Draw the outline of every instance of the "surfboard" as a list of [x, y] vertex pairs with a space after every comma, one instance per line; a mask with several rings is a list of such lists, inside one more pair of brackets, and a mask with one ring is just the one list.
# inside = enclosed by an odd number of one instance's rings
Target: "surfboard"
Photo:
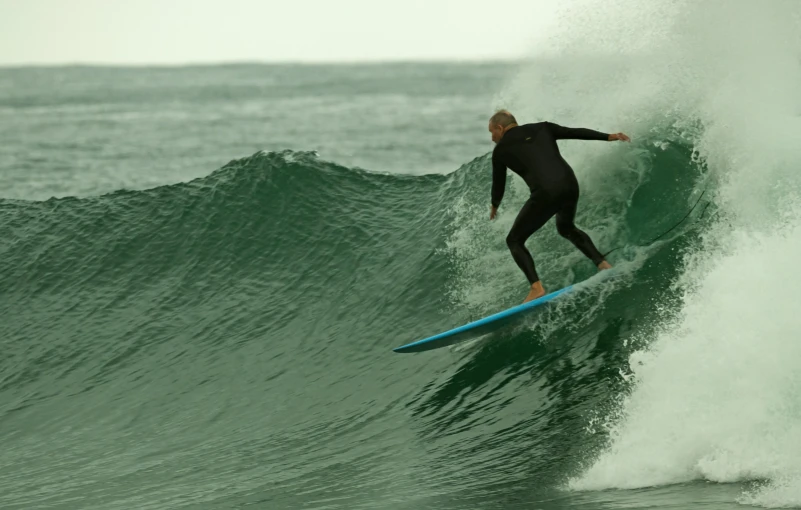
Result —
[[581, 288], [587, 287], [585, 284], [615, 276], [619, 276], [620, 272], [611, 269], [599, 273], [581, 283], [574, 284], [555, 291], [533, 300], [444, 332], [392, 349], [398, 353], [412, 353], [430, 350], [477, 338], [521, 322], [530, 318], [533, 312], [542, 310], [548, 305]]

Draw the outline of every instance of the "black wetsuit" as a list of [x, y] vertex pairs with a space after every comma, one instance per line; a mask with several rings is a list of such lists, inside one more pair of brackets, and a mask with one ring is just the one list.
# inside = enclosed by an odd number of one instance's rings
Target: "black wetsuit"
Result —
[[497, 208], [500, 204], [504, 193], [507, 167], [522, 177], [531, 190], [531, 195], [520, 211], [506, 239], [507, 244], [516, 262], [531, 283], [539, 280], [531, 255], [525, 246], [525, 241], [555, 214], [557, 230], [597, 265], [603, 261], [603, 257], [586, 233], [575, 227], [574, 220], [579, 193], [579, 186], [573, 170], [560, 154], [556, 141], [560, 139], [608, 140], [608, 134], [584, 128], [567, 128], [548, 122], [516, 126], [509, 129], [495, 147], [492, 158], [493, 165], [492, 182], [492, 205]]

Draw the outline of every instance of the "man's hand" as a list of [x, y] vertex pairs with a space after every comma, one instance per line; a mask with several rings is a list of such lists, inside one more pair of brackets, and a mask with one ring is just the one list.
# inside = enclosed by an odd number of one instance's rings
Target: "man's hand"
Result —
[[630, 142], [630, 138], [626, 135], [623, 133], [616, 133], [614, 134], [610, 134], [608, 140], [610, 141], [614, 141], [618, 140], [623, 141]]
[[493, 206], [491, 206], [490, 216], [490, 220], [494, 220], [496, 216], [497, 212], [497, 208]]

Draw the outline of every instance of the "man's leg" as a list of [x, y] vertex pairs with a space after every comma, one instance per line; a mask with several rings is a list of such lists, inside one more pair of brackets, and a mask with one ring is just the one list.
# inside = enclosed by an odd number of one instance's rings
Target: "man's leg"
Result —
[[605, 259], [595, 246], [589, 236], [584, 232], [575, 226], [574, 221], [577, 205], [578, 193], [575, 193], [575, 197], [572, 197], [563, 204], [556, 216], [556, 224], [559, 234], [569, 240], [586, 256], [591, 259], [598, 269], [609, 269], [612, 267]]
[[546, 293], [536, 272], [532, 256], [525, 246], [525, 241], [537, 230], [542, 227], [555, 212], [555, 210], [550, 201], [532, 197], [524, 205], [520, 211], [506, 239], [507, 244], [515, 261], [526, 276], [531, 286], [529, 293], [524, 303], [542, 296]]

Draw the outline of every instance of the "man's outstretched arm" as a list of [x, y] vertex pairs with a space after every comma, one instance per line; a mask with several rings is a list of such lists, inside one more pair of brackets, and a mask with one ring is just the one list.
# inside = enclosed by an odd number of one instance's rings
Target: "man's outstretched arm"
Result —
[[609, 134], [585, 128], [571, 128], [558, 125], [550, 122], [545, 122], [555, 139], [570, 139], [591, 140], [612, 141], [617, 140], [626, 141], [630, 141], [629, 137], [622, 133]]

